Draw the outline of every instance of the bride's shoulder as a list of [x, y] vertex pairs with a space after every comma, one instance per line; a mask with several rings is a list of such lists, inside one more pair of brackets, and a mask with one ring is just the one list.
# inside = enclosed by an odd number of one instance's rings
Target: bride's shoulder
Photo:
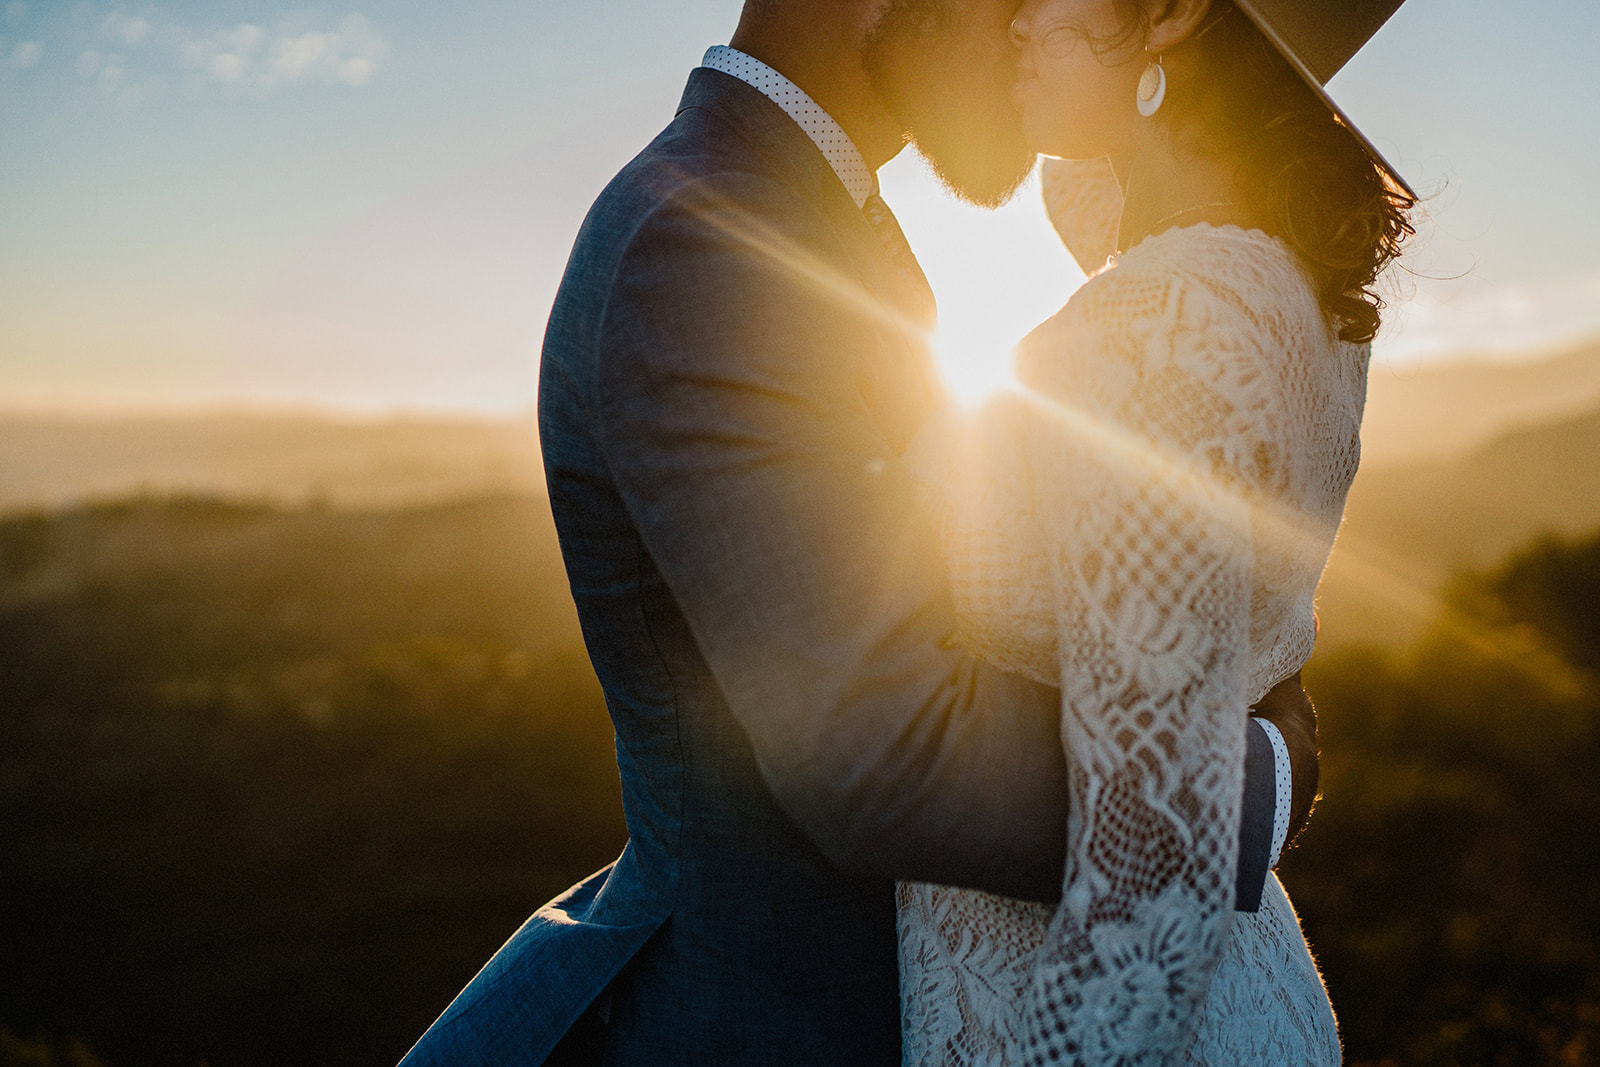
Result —
[[1318, 309], [1313, 284], [1296, 255], [1283, 240], [1258, 229], [1203, 223], [1165, 230], [1144, 239], [1128, 251], [1114, 255], [1105, 268], [1089, 279], [1063, 310], [1070, 309], [1074, 300], [1082, 304], [1145, 295], [1145, 313], [1162, 311], [1161, 303], [1146, 294], [1163, 293], [1168, 300], [1201, 301], [1200, 309], [1215, 305], [1247, 308], [1257, 313], [1278, 309], [1298, 314]]
[[1146, 360], [1164, 338], [1173, 348], [1273, 344], [1293, 336], [1320, 336], [1328, 331], [1311, 281], [1292, 250], [1280, 239], [1258, 230], [1203, 224], [1166, 230], [1111, 258], [1106, 267], [1088, 278], [1056, 314], [1026, 337], [1018, 349], [1019, 375], [1031, 361], [1057, 361], [1076, 352], [1079, 358]]
[[[1091, 395], [1115, 407], [1143, 389], [1182, 379], [1241, 400], [1260, 392], [1258, 407], [1286, 403], [1290, 394], [1311, 400], [1335, 387], [1324, 379], [1342, 374], [1347, 359], [1336, 343], [1309, 277], [1285, 242], [1258, 230], [1202, 225], [1169, 230], [1146, 239], [1087, 280], [1059, 312], [1021, 341], [1014, 358], [1015, 378], [1034, 390], [1061, 396]], [[1301, 379], [1322, 384], [1300, 391], [1288, 387]]]

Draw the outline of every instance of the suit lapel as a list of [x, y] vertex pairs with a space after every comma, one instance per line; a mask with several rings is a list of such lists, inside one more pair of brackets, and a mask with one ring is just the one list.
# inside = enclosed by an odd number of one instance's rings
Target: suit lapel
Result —
[[943, 395], [932, 356], [931, 339], [936, 328], [935, 299], [919, 268], [904, 269], [837, 177], [819, 149], [787, 114], [758, 90], [732, 76], [704, 67], [692, 72], [679, 109], [703, 108], [722, 114], [778, 178], [821, 211], [835, 233], [845, 258], [839, 269], [863, 288], [882, 313], [873, 317], [874, 343], [863, 346], [857, 381], [863, 397], [883, 433], [896, 450], [902, 449]]
[[878, 342], [870, 365], [863, 367], [861, 391], [895, 449], [903, 449], [944, 393], [932, 355], [932, 341], [937, 325], [934, 297], [918, 267], [914, 274], [898, 264], [880, 236], [842, 188], [839, 193], [849, 210], [835, 208], [829, 215], [857, 277], [886, 313], [876, 323]]

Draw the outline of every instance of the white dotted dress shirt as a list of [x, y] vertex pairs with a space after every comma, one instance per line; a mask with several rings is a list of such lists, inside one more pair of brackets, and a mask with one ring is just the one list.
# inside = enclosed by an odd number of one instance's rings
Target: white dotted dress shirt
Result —
[[859, 207], [877, 190], [876, 175], [868, 166], [860, 152], [839, 124], [807, 94], [785, 76], [766, 64], [746, 54], [727, 46], [714, 46], [706, 52], [701, 65], [735, 77], [763, 93], [795, 121], [816, 145]]

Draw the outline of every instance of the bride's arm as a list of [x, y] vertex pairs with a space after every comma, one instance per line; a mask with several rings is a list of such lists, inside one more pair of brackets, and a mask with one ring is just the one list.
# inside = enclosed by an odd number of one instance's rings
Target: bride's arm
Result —
[[[1062, 694], [1062, 736], [1069, 764], [1068, 858], [1063, 898], [1033, 983], [1026, 1034], [1028, 1063], [1051, 1050], [1065, 1063], [1176, 1062], [1187, 1044], [1232, 921], [1247, 727], [1246, 685], [1252, 557], [1248, 492], [1252, 470], [1271, 443], [1252, 439], [1248, 374], [1219, 373], [1206, 357], [1217, 308], [1169, 277], [1114, 271], [1090, 284], [1033, 341], [1033, 359], [1019, 368], [1035, 399], [1028, 446], [1039, 519], [1051, 549]], [[1235, 344], [1231, 360], [1248, 359]]]

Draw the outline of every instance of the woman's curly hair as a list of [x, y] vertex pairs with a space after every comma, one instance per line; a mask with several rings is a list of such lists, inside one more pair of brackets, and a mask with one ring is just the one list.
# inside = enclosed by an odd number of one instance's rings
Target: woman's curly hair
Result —
[[[1184, 149], [1239, 161], [1235, 182], [1240, 200], [1253, 210], [1268, 232], [1288, 242], [1312, 277], [1325, 315], [1342, 340], [1363, 344], [1377, 335], [1384, 302], [1374, 288], [1377, 278], [1415, 231], [1408, 216], [1417, 201], [1387, 175], [1356, 135], [1323, 102], [1232, 0], [1216, 0], [1203, 28], [1167, 53], [1183, 57], [1186, 75], [1169, 93], [1159, 115]], [[1118, 0], [1126, 32], [1115, 41], [1094, 41], [1097, 51], [1129, 43], [1148, 32], [1137, 0]]]
[[1342, 341], [1370, 342], [1378, 330], [1384, 302], [1373, 287], [1379, 274], [1398, 254], [1414, 230], [1408, 216], [1416, 200], [1390, 178], [1354, 133], [1319, 98], [1231, 0], [1218, 0], [1205, 28], [1182, 47], [1192, 50], [1197, 80], [1169, 98], [1175, 124], [1197, 117], [1215, 146], [1241, 161], [1236, 185], [1267, 227], [1296, 251], [1317, 284], [1320, 302]]

